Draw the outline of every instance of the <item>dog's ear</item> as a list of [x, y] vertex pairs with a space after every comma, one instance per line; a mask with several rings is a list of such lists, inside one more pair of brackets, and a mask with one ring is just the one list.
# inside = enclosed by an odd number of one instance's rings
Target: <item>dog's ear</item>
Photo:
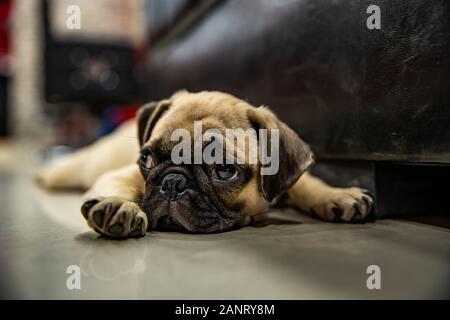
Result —
[[[266, 143], [271, 143], [271, 129], [279, 129], [279, 165], [278, 172], [273, 175], [261, 175], [261, 189], [265, 198], [270, 201], [290, 188], [300, 177], [314, 162], [314, 156], [309, 146], [291, 129], [284, 123], [277, 118], [271, 111], [264, 107], [250, 108], [247, 113], [249, 120], [257, 132], [260, 129], [267, 129], [268, 137]], [[266, 150], [272, 150], [269, 144]]]
[[168, 109], [171, 104], [171, 100], [165, 100], [158, 102], [151, 102], [144, 105], [138, 110], [137, 114], [138, 134], [140, 146], [147, 142], [151, 135], [152, 130], [157, 122]]

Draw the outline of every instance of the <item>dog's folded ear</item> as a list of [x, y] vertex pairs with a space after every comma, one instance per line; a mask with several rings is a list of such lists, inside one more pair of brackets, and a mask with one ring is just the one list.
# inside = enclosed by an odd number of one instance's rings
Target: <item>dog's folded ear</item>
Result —
[[138, 134], [140, 146], [147, 142], [156, 123], [168, 109], [171, 104], [171, 100], [163, 100], [159, 102], [151, 102], [144, 105], [138, 110], [137, 114]]
[[[271, 143], [271, 129], [279, 129], [279, 145], [278, 149], [279, 153], [279, 168], [277, 173], [273, 175], [261, 175], [261, 189], [265, 198], [270, 202], [277, 196], [288, 190], [314, 162], [314, 156], [309, 146], [291, 129], [287, 125], [281, 121], [269, 110], [265, 107], [253, 108], [247, 110], [248, 119], [256, 130], [263, 129], [267, 129], [268, 134], [267, 143]], [[267, 146], [267, 150], [272, 150], [271, 146]]]

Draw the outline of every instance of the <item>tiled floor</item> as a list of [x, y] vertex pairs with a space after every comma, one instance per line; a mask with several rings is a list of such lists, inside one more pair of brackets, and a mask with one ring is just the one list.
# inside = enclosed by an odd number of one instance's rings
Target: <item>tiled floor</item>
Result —
[[[363, 225], [343, 225], [318, 222], [293, 211], [275, 212], [271, 215], [303, 222], [278, 224], [261, 227], [249, 227], [228, 233], [208, 235], [195, 235], [155, 232], [137, 240], [114, 241], [101, 238], [87, 228], [79, 212], [79, 194], [50, 194], [37, 189], [32, 182], [29, 169], [17, 164], [31, 162], [23, 159], [15, 161], [18, 154], [0, 152], [0, 198], [1, 202], [0, 245], [0, 297], [5, 298], [61, 298], [65, 299], [94, 298], [237, 298], [311, 299], [317, 298], [450, 298], [450, 234], [448, 230], [411, 222], [385, 220]], [[366, 268], [374, 264], [381, 267], [381, 290], [368, 290], [366, 284], [367, 277]], [[81, 267], [81, 290], [70, 290], [66, 288], [67, 268], [70, 264]]]

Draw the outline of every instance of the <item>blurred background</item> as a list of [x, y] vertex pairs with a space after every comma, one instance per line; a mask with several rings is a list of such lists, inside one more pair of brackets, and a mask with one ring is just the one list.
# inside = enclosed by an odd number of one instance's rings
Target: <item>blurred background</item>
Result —
[[[62, 151], [80, 147], [111, 131], [124, 120], [133, 116], [142, 100], [137, 81], [137, 66], [141, 52], [145, 49], [146, 14], [144, 1], [29, 1], [1, 0], [1, 37], [2, 85], [1, 134], [8, 139], [31, 139], [41, 145], [44, 151]], [[80, 29], [70, 29], [67, 24], [72, 15], [68, 8], [75, 4], [80, 10]]]
[[[268, 105], [310, 144], [322, 164], [314, 169], [315, 173], [336, 185], [361, 185], [371, 190], [377, 197], [377, 214], [381, 216], [429, 211], [436, 213], [448, 210], [437, 199], [445, 196], [446, 182], [450, 176], [450, 140], [449, 3], [444, 0], [434, 0], [431, 5], [425, 0], [401, 1], [261, 0], [255, 1], [233, 0], [56, 0], [0, 0], [0, 132], [4, 146], [29, 144], [36, 152], [36, 162], [40, 163], [83, 146], [114, 130], [120, 123], [132, 117], [143, 102], [165, 98], [178, 89], [227, 91], [256, 105]], [[381, 8], [380, 29], [368, 28], [369, 4]], [[2, 156], [12, 160], [10, 148]]]
[[[450, 171], [450, 0], [441, 0], [0, 0], [0, 241], [0, 298], [187, 298], [308, 299], [449, 298], [450, 250], [448, 196]], [[110, 242], [96, 235], [80, 216], [81, 192], [50, 193], [36, 187], [31, 176], [34, 168], [99, 139], [136, 114], [141, 103], [166, 98], [178, 89], [226, 91], [257, 105], [267, 105], [311, 145], [317, 160], [312, 172], [335, 186], [361, 186], [370, 190], [376, 201], [377, 223], [343, 224], [324, 223], [288, 209], [272, 211], [265, 228], [250, 227], [226, 233], [207, 236], [175, 233], [153, 232], [144, 238]], [[67, 290], [65, 270], [69, 264], [81, 265], [83, 290]], [[382, 290], [368, 290], [366, 267], [375, 264], [382, 268]], [[380, 7], [380, 17], [374, 18], [369, 5]], [[371, 28], [378, 18], [379, 28]]]

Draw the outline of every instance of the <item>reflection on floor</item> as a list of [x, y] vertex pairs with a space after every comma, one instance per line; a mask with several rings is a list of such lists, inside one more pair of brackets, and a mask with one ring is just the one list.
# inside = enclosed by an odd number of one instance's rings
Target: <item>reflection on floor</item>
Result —
[[[155, 232], [136, 240], [116, 241], [103, 239], [87, 228], [79, 212], [80, 194], [50, 194], [38, 189], [32, 183], [30, 172], [17, 164], [0, 165], [0, 198], [2, 207], [0, 229], [0, 298], [60, 298], [64, 299], [99, 298], [144, 298], [149, 299], [172, 298], [202, 299], [242, 298], [255, 299], [370, 298], [450, 298], [450, 234], [448, 230], [412, 222], [385, 220], [363, 225], [353, 225], [322, 223], [290, 210], [270, 213], [273, 218], [298, 222], [274, 224], [263, 227], [248, 227], [227, 233], [208, 235], [195, 235]], [[66, 285], [67, 269], [71, 264], [81, 267], [81, 290], [69, 290]], [[381, 290], [368, 290], [366, 283], [369, 276], [366, 272], [368, 265], [378, 265], [381, 269]]]

